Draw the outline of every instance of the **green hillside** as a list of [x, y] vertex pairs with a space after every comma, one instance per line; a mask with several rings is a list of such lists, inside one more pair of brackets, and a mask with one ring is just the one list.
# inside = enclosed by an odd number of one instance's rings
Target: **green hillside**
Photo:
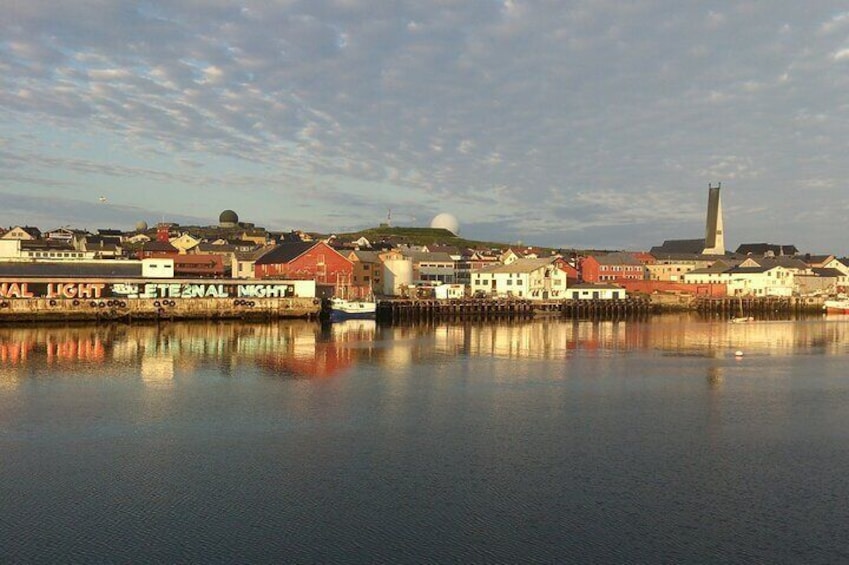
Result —
[[430, 245], [435, 244], [468, 248], [504, 249], [516, 246], [507, 243], [479, 241], [466, 239], [456, 236], [446, 229], [407, 227], [377, 227], [350, 233], [337, 234], [337, 238], [344, 241], [352, 241], [364, 237], [373, 243], [383, 240], [390, 240], [397, 244], [402, 243], [410, 245]]

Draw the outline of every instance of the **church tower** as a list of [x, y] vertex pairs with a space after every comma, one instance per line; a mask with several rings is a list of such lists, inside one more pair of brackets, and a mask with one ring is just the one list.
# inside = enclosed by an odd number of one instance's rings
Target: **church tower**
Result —
[[721, 182], [714, 186], [709, 183], [708, 203], [706, 224], [705, 247], [703, 254], [710, 255], [725, 255], [725, 248], [723, 230], [723, 218], [720, 194]]

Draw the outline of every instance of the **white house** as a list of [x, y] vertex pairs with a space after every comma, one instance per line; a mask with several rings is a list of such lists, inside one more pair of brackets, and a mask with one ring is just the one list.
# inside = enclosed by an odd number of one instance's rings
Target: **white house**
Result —
[[564, 298], [567, 284], [567, 274], [557, 266], [557, 256], [539, 259], [520, 258], [507, 265], [497, 265], [483, 268], [471, 274], [471, 290], [473, 295], [504, 296], [543, 300]]
[[594, 283], [581, 283], [569, 287], [566, 291], [566, 298], [573, 300], [609, 300], [626, 299], [626, 289], [613, 284]]
[[748, 257], [736, 266], [726, 264], [720, 260], [708, 268], [691, 271], [683, 276], [684, 282], [698, 284], [718, 283], [727, 285], [727, 293], [731, 296], [792, 296], [797, 290], [795, 276], [812, 274], [811, 269], [801, 261], [786, 257], [762, 258]]

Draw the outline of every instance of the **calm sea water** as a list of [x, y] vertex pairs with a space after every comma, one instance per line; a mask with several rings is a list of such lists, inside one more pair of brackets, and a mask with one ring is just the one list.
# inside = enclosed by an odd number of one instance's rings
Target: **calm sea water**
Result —
[[629, 563], [692, 562], [835, 563], [849, 560], [849, 319], [831, 318], [734, 324], [664, 316], [647, 322], [538, 322], [383, 328], [364, 321], [324, 328], [305, 322], [253, 325], [176, 324], [157, 327], [0, 328], [0, 562], [434, 562], [532, 562]]

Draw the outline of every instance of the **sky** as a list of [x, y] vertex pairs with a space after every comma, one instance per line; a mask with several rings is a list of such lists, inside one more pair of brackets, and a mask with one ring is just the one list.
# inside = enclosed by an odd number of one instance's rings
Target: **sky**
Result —
[[846, 2], [619, 0], [392, 0], [169, 0], [140, 2], [107, 0], [3, 0], [0, 39], [0, 225], [132, 229], [138, 221], [211, 225], [225, 208], [235, 210], [241, 220], [271, 229], [342, 233], [379, 225], [391, 214], [392, 226], [425, 226], [444, 211], [457, 217], [464, 238], [578, 248], [647, 249], [666, 240], [704, 237], [708, 184], [721, 183], [727, 247], [756, 242], [794, 244], [802, 251], [846, 255], [847, 183], [849, 176], [849, 13]]

